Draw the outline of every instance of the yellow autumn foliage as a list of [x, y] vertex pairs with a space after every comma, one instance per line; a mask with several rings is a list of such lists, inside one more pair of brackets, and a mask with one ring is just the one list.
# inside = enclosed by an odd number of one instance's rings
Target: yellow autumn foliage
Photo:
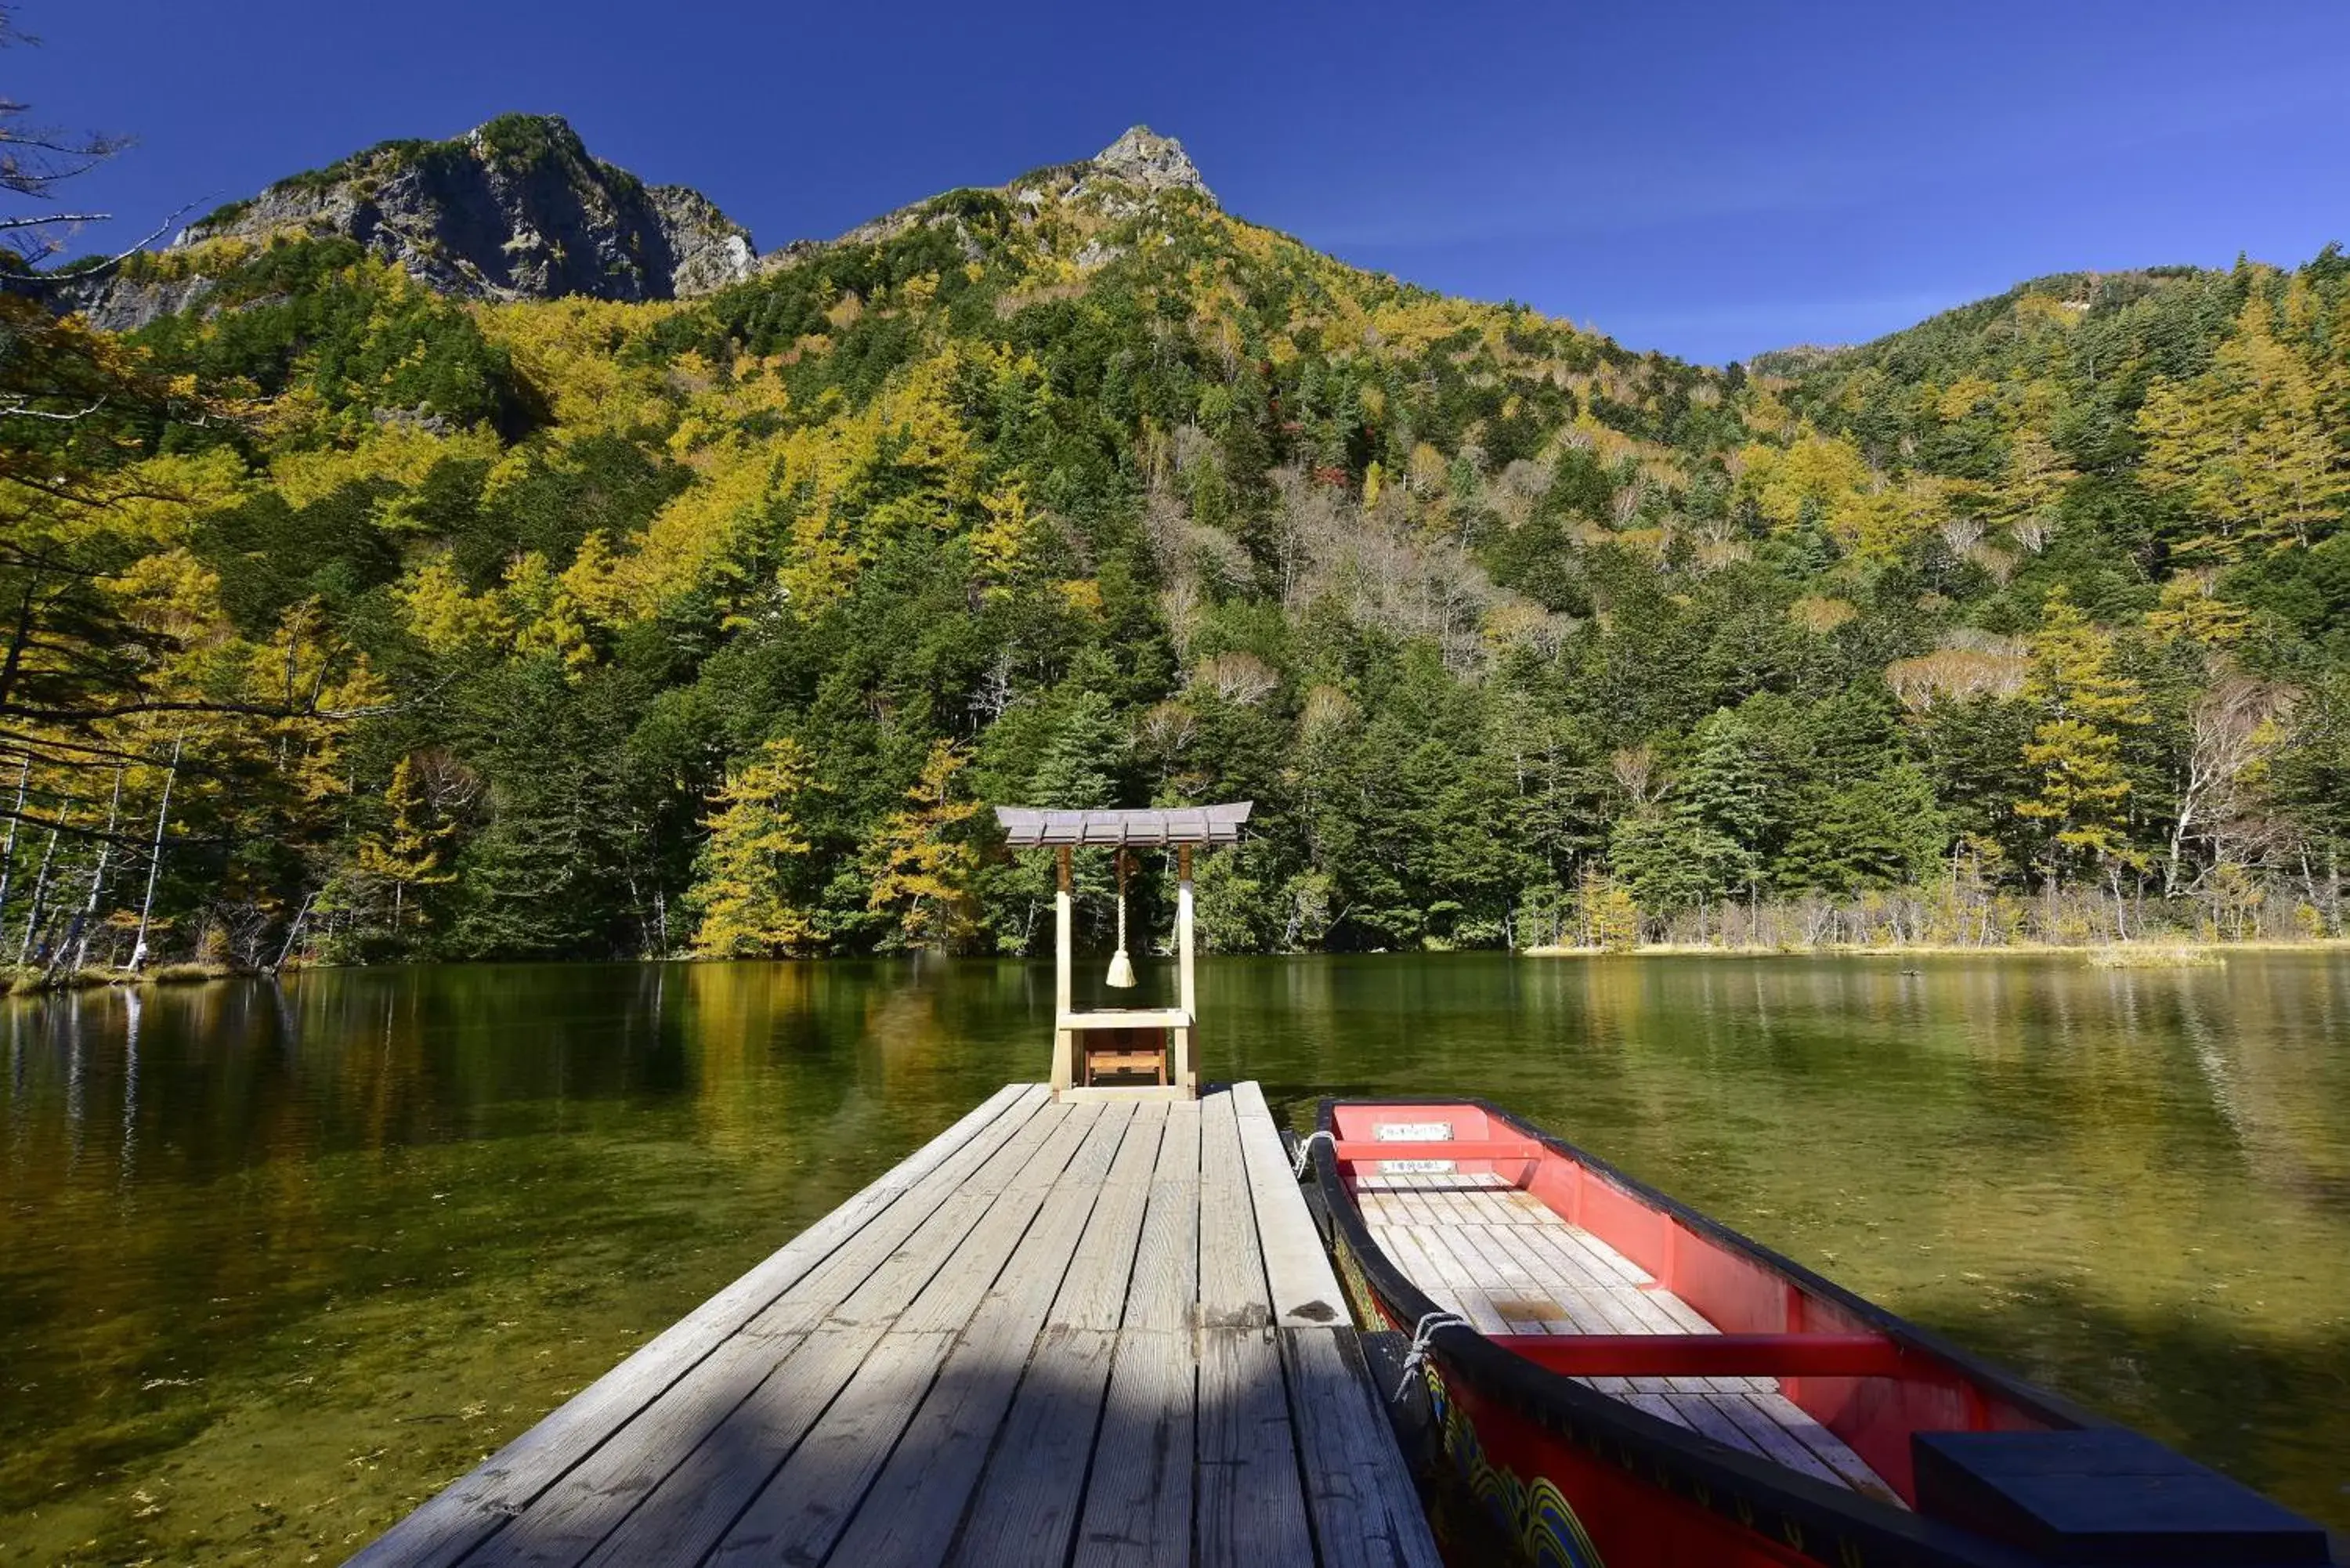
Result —
[[397, 594], [407, 614], [410, 630], [431, 653], [440, 656], [508, 643], [514, 633], [513, 621], [495, 595], [471, 595], [446, 555], [436, 555], [421, 563], [400, 585]]
[[516, 369], [547, 402], [560, 433], [568, 438], [592, 431], [615, 431], [666, 423], [671, 412], [659, 368], [621, 352], [673, 314], [679, 306], [669, 303], [619, 303], [574, 296], [546, 302], [523, 302], [475, 309], [474, 319], [487, 339], [507, 351]]
[[120, 499], [109, 508], [103, 525], [118, 535], [165, 548], [187, 543], [195, 523], [206, 512], [235, 504], [253, 490], [244, 461], [231, 448], [222, 447], [196, 455], [163, 454], [135, 463], [127, 472]]
[[282, 452], [270, 462], [269, 475], [272, 485], [288, 504], [298, 509], [328, 497], [349, 484], [385, 482], [408, 490], [419, 485], [438, 463], [452, 459], [495, 462], [504, 452], [497, 435], [485, 427], [443, 434], [407, 422], [394, 421], [370, 426], [349, 444]]
[[1750, 443], [1740, 452], [1741, 492], [1752, 498], [1762, 516], [1779, 528], [1792, 527], [1803, 521], [1807, 506], [1821, 514], [1831, 513], [1870, 487], [1876, 478], [1857, 447], [1841, 437], [1823, 436], [1805, 423], [1793, 441], [1783, 447], [1762, 442]]

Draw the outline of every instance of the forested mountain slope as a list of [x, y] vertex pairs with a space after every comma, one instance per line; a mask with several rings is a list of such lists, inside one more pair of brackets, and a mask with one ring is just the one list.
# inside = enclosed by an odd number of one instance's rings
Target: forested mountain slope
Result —
[[[822, 952], [918, 945], [1024, 951], [1047, 896], [1047, 869], [996, 853], [978, 800], [1071, 805], [1254, 798], [1253, 838], [1202, 869], [1202, 921], [1220, 948], [1350, 948], [1683, 937], [1985, 941], [2207, 929], [2221, 935], [2339, 933], [2338, 858], [2350, 828], [2350, 263], [2046, 278], [1869, 346], [1712, 370], [1636, 352], [1526, 310], [1451, 299], [1349, 267], [1222, 211], [1172, 142], [1130, 135], [1102, 160], [937, 198], [692, 301], [452, 298], [343, 234], [238, 233], [164, 256], [211, 279], [198, 306], [82, 346], [150, 393], [57, 439], [88, 492], [9, 483], [10, 526], [49, 545], [4, 568], [21, 635], [0, 701], [35, 736], [2, 920], [34, 950], [136, 917], [145, 851], [102, 847], [166, 822], [157, 941], [234, 958]], [[82, 698], [27, 704], [36, 667]]]

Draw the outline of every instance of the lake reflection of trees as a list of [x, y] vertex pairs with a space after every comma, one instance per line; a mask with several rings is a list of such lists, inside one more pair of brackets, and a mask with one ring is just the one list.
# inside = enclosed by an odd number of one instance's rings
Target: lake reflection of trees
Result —
[[[0, 1402], [0, 1539], [27, 1542], [29, 1511], [118, 1557], [188, 1555], [185, 1535], [147, 1539], [131, 1491], [174, 1476], [169, 1522], [208, 1498], [216, 1555], [255, 1547], [249, 1490], [307, 1483], [317, 1521], [373, 1519], [528, 1420], [1007, 1080], [1042, 1077], [1049, 1044], [1049, 965], [880, 960], [816, 964], [526, 966], [317, 972], [286, 981], [74, 993], [0, 1003], [0, 1382], [36, 1395]], [[1482, 1095], [1514, 1107], [1845, 1280], [2335, 1518], [2350, 1412], [2341, 1384], [2350, 1264], [2350, 961], [2314, 954], [2233, 955], [2225, 970], [2096, 971], [2068, 957], [1513, 961], [1489, 955], [1214, 959], [1202, 965], [1204, 1073], [1257, 1078], [1301, 1119], [1316, 1094]], [[252, 1438], [256, 1426], [319, 1458], [317, 1476]], [[390, 1408], [423, 1415], [386, 1454], [381, 1428]]]

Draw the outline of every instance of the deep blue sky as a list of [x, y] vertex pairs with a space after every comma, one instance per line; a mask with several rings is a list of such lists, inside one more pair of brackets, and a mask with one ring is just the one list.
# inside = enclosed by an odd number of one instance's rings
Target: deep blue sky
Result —
[[602, 0], [19, 0], [19, 20], [44, 46], [0, 54], [0, 95], [31, 99], [43, 121], [134, 132], [141, 143], [73, 192], [121, 216], [81, 243], [129, 242], [182, 203], [202, 209], [386, 137], [449, 135], [508, 109], [565, 113], [597, 153], [654, 181], [695, 184], [751, 228], [761, 248], [831, 234], [904, 201], [1091, 153], [1137, 120], [1182, 140], [1228, 208], [1356, 262], [1454, 293], [1522, 300], [1645, 347], [1715, 363], [1786, 343], [1857, 341], [2046, 272], [2253, 257], [2291, 264], [2350, 234], [2350, 4], [1974, 3], [1960, 5], [1576, 3], [1448, 5], [1190, 4], [797, 5]]

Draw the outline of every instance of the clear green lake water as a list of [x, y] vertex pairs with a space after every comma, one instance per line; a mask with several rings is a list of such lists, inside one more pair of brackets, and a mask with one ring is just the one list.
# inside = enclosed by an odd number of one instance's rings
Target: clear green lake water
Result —
[[[1044, 1074], [1050, 969], [1034, 964], [910, 962], [473, 967], [368, 971], [0, 1002], [0, 1562], [335, 1562], [1004, 1083]], [[1210, 960], [1201, 975], [1208, 1075], [1253, 1078], [1300, 1124], [1318, 1094], [1480, 1094], [1506, 1104], [1887, 1304], [2165, 1438], [2338, 1527], [2350, 1527], [2350, 955], [2233, 954], [2224, 968], [2104, 972], [2074, 957], [1534, 960], [1479, 955]]]

